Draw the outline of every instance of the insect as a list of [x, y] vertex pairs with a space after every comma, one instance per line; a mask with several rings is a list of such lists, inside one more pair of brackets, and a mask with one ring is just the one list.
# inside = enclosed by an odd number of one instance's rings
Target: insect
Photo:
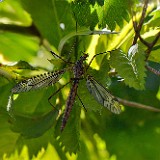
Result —
[[84, 73], [84, 68], [83, 63], [86, 59], [88, 56], [88, 54], [84, 54], [84, 55], [80, 57], [80, 58], [75, 64], [73, 67], [73, 70], [74, 78], [71, 79], [73, 79], [73, 83], [70, 90], [68, 98], [67, 97], [66, 107], [62, 121], [61, 130], [62, 132], [64, 128], [65, 127], [71, 111], [76, 97], [77, 93], [78, 86], [80, 78], [81, 80]]
[[[75, 100], [76, 96], [80, 99], [77, 93], [79, 82], [80, 80], [85, 78], [86, 72], [93, 60], [97, 55], [103, 54], [104, 53], [99, 53], [92, 57], [92, 58], [87, 67], [85, 69], [84, 62], [87, 58], [88, 56], [89, 55], [84, 53], [84, 55], [80, 57], [80, 58], [76, 63], [67, 62], [69, 63], [72, 64], [70, 67], [57, 71], [53, 72], [49, 72], [26, 79], [17, 84], [12, 88], [11, 93], [12, 93], [10, 97], [9, 98], [7, 109], [9, 112], [12, 102], [12, 95], [16, 93], [26, 92], [49, 86], [57, 82], [62, 76], [66, 71], [72, 69], [74, 77], [67, 83], [50, 96], [48, 100], [51, 105], [50, 99], [65, 86], [72, 81], [72, 85], [66, 102], [66, 106], [62, 120], [61, 129], [62, 132], [65, 127], [67, 122]], [[121, 111], [120, 105], [115, 97], [105, 88], [99, 83], [91, 76], [87, 74], [87, 82], [86, 80], [87, 87], [90, 93], [99, 103], [105, 107], [106, 107], [112, 112], [118, 115]], [[58, 56], [61, 59], [66, 63], [67, 61], [64, 60]], [[52, 54], [56, 54], [53, 51]]]

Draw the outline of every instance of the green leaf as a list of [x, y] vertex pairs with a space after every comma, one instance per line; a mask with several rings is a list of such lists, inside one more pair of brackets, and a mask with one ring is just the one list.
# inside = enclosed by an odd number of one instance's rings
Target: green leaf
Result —
[[93, 30], [95, 26], [98, 22], [98, 18], [96, 10], [93, 8], [92, 7], [88, 1], [75, 1], [71, 3], [71, 7], [73, 12], [74, 17], [76, 21], [81, 27], [83, 26], [90, 27], [91, 30]]
[[66, 126], [62, 132], [63, 133], [60, 133], [60, 129], [61, 123], [62, 122], [61, 118], [60, 118], [58, 123], [57, 123], [55, 135], [57, 137], [58, 141], [61, 145], [61, 147], [64, 147], [65, 152], [69, 152], [70, 154], [72, 153], [76, 153], [80, 148], [79, 139], [80, 141], [80, 119], [81, 107], [76, 104], [76, 101], [74, 105], [70, 114], [70, 116], [67, 122]]
[[[18, 98], [17, 96], [15, 100], [14, 99], [13, 105], [11, 109], [13, 108], [13, 113], [17, 114], [16, 113], [24, 115], [32, 115], [33, 117], [33, 113], [36, 116], [41, 114], [48, 113], [53, 107], [49, 104], [48, 99], [57, 89], [55, 85], [52, 87], [53, 86], [46, 88], [41, 89], [34, 91], [26, 92], [18, 94]], [[53, 96], [51, 100], [52, 100], [52, 104], [55, 104], [56, 99], [58, 94], [54, 96]]]
[[127, 1], [113, 0], [109, 0], [111, 1], [105, 0], [104, 2], [100, 3], [96, 2], [92, 3], [89, 1], [81, 1], [77, 0], [72, 3], [72, 8], [75, 19], [80, 26], [90, 27], [93, 30], [96, 25], [97, 24], [98, 24], [100, 28], [106, 28], [106, 25], [108, 25], [111, 30], [114, 30], [117, 23], [121, 28], [123, 25], [123, 20], [129, 21], [129, 14], [130, 6], [135, 2], [131, 1]]
[[24, 11], [22, 7], [18, 1], [16, 1], [8, 0], [1, 3], [0, 1], [0, 23], [3, 24], [7, 24], [21, 26], [30, 26], [32, 22], [31, 18], [30, 18], [29, 14], [26, 14], [28, 13]]
[[58, 113], [58, 111], [56, 110], [52, 110], [46, 114], [41, 116], [37, 116], [37, 118], [34, 114], [34, 116], [28, 116], [14, 115], [14, 117], [11, 117], [12, 130], [15, 132], [16, 132], [20, 133], [23, 137], [28, 138], [35, 138], [41, 136], [43, 134], [55, 124]]
[[149, 21], [146, 22], [148, 23], [144, 24], [148, 26], [155, 27], [160, 26], [160, 11], [157, 7], [157, 9], [152, 11], [148, 16], [151, 17]]
[[6, 58], [11, 61], [19, 61], [20, 59], [26, 61], [30, 61], [32, 57], [36, 55], [38, 48], [39, 50], [38, 42], [39, 44], [39, 40], [37, 38], [21, 34], [19, 34], [11, 32], [4, 32], [0, 34], [0, 43], [1, 45], [0, 50]]
[[100, 25], [104, 28], [106, 25], [107, 24], [111, 30], [114, 30], [116, 26], [116, 22], [121, 28], [123, 25], [123, 19], [126, 19], [124, 20], [129, 21], [129, 14], [127, 10], [129, 7], [129, 1], [113, 0], [107, 1], [109, 0], [105, 0], [104, 3], [102, 17], [100, 21]]
[[[31, 16], [37, 28], [43, 37], [44, 38], [45, 38], [53, 45], [57, 48], [60, 41], [63, 36], [72, 31], [73, 31], [73, 27], [75, 27], [75, 23], [73, 23], [70, 10], [70, 6], [68, 2], [67, 1], [63, 1], [49, 0], [41, 1], [37, 0], [31, 1], [33, 0], [21, 0], [22, 5]], [[63, 29], [59, 26], [62, 24], [64, 24], [65, 28]]]
[[14, 65], [13, 66], [13, 67], [17, 67], [17, 69], [24, 69], [35, 70], [35, 68], [27, 62], [25, 61], [19, 60], [21, 61], [19, 61]]
[[6, 111], [1, 107], [0, 110], [0, 124], [1, 122], [0, 129], [0, 159], [3, 159], [1, 158], [4, 153], [10, 154], [11, 153], [12, 153], [15, 147], [16, 142], [18, 138], [19, 134], [15, 133], [10, 130], [10, 126], [7, 120], [8, 120], [8, 116]]
[[110, 57], [110, 65], [115, 68], [118, 73], [124, 80], [125, 84], [129, 86], [129, 87], [133, 87], [138, 90], [143, 90], [144, 88], [145, 82], [144, 78], [146, 77], [145, 70], [145, 57], [143, 53], [144, 52], [137, 52], [131, 60], [126, 54], [121, 51], [117, 50], [114, 51], [112, 51]]

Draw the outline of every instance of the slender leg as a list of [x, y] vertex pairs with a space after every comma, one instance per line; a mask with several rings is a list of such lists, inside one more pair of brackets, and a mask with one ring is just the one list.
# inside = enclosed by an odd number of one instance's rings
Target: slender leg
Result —
[[87, 112], [87, 110], [84, 105], [81, 99], [78, 95], [77, 93], [77, 96], [81, 103], [86, 112]]
[[50, 102], [51, 98], [55, 95], [63, 88], [68, 84], [72, 81], [67, 82], [65, 85], [64, 85], [61, 87], [48, 98], [48, 101], [53, 108], [55, 108], [55, 106]]
[[70, 64], [74, 64], [71, 62], [69, 62], [65, 60], [55, 53], [56, 52], [50, 51], [52, 54], [52, 55], [57, 57], [63, 61], [68, 64], [69, 63]]
[[96, 56], [109, 52], [109, 51], [105, 52], [102, 52], [94, 55], [90, 61], [86, 69], [86, 71], [87, 71], [92, 62]]

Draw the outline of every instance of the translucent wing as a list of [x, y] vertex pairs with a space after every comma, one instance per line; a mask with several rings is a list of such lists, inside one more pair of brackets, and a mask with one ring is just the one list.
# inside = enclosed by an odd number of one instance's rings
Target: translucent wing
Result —
[[121, 110], [120, 104], [119, 103], [114, 96], [110, 93], [109, 92], [109, 91], [96, 81], [93, 77], [88, 75], [87, 78], [87, 87], [91, 95], [93, 95], [93, 96], [99, 103], [105, 107], [107, 107], [107, 109], [116, 114], [120, 114]]
[[64, 70], [59, 70], [61, 71], [52, 72], [48, 72], [40, 75], [34, 76], [25, 80], [22, 81], [14, 86], [11, 91], [13, 93], [27, 92], [31, 90], [34, 90], [49, 86], [57, 82], [61, 77], [61, 75], [66, 71]]

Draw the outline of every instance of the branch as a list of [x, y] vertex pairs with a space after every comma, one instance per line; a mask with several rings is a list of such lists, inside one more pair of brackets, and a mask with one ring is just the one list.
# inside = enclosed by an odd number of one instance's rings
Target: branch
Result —
[[160, 76], [160, 71], [157, 70], [147, 65], [144, 67], [148, 68], [146, 69], [153, 73], [159, 76]]
[[24, 34], [28, 35], [28, 34], [39, 37], [41, 38], [41, 34], [40, 33], [34, 24], [30, 25], [32, 26], [26, 27], [14, 25], [2, 24], [0, 24], [0, 29], [7, 32], [8, 31], [15, 33], [23, 34], [26, 35]]
[[148, 43], [147, 47], [149, 48], [146, 50], [146, 60], [148, 60], [148, 58], [152, 50], [152, 49], [157, 42], [160, 37], [160, 31], [155, 38], [152, 42], [153, 43]]
[[119, 102], [123, 105], [131, 107], [139, 108], [144, 109], [155, 112], [160, 112], [160, 109], [150, 106], [149, 106], [142, 104], [130, 101], [129, 101], [116, 97]]
[[137, 22], [133, 20], [133, 25], [135, 32], [134, 40], [133, 41], [132, 45], [135, 45], [136, 44], [140, 34], [140, 32], [142, 28], [145, 17], [146, 12], [148, 5], [148, 1], [150, 0], [144, 0], [144, 4], [142, 14], [138, 25]]

